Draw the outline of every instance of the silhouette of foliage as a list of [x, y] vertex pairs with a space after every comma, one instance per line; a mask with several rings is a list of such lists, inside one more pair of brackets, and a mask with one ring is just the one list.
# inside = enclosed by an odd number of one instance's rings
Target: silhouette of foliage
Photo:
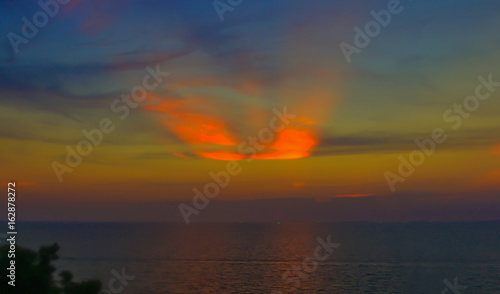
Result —
[[98, 294], [102, 287], [101, 282], [97, 280], [93, 280], [78, 282], [73, 282], [73, 274], [68, 271], [64, 271], [59, 274], [61, 279], [58, 283], [53, 276], [56, 269], [51, 263], [59, 258], [57, 254], [60, 248], [57, 243], [47, 246], [42, 246], [37, 252], [16, 245], [15, 256], [15, 286], [12, 286], [7, 283], [12, 280], [8, 277], [9, 273], [6, 269], [10, 267], [9, 249], [9, 245], [0, 246], [0, 267], [4, 273], [0, 275], [0, 293], [27, 294]]

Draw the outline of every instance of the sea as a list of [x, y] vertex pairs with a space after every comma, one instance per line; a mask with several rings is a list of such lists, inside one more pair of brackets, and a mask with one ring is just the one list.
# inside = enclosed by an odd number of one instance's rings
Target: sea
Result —
[[409, 223], [192, 223], [188, 225], [177, 223], [18, 223], [17, 245], [34, 249], [57, 242], [60, 246], [59, 259], [55, 264], [58, 271], [67, 270], [72, 271], [75, 280], [99, 279], [102, 283], [105, 294], [218, 293], [388, 293], [451, 294], [500, 293], [500, 222], [451, 223], [431, 222], [413, 222]]

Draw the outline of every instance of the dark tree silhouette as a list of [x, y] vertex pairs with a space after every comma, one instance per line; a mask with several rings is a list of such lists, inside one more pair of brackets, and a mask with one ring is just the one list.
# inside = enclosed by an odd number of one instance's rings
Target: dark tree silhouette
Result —
[[7, 269], [10, 265], [10, 258], [8, 258], [9, 246], [7, 245], [0, 247], [0, 267], [4, 273], [0, 275], [0, 293], [25, 294], [98, 294], [101, 289], [101, 282], [97, 280], [92, 280], [80, 282], [73, 282], [73, 274], [67, 270], [60, 273], [61, 280], [59, 283], [55, 281], [53, 275], [56, 269], [51, 263], [59, 258], [57, 254], [59, 247], [57, 243], [49, 246], [43, 246], [36, 252], [16, 245], [15, 258], [15, 269], [16, 273], [15, 288], [7, 283], [11, 280], [7, 276]]

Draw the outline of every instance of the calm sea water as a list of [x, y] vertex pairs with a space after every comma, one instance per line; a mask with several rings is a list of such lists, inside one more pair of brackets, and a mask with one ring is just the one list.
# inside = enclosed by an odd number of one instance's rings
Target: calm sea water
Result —
[[[100, 279], [106, 287], [113, 278], [112, 270], [134, 276], [122, 289], [118, 281], [114, 284], [119, 293], [155, 294], [164, 293], [274, 293], [349, 293], [464, 293], [500, 293], [500, 222], [486, 223], [416, 223], [398, 224], [376, 223], [302, 224], [192, 224], [188, 226], [181, 224], [96, 224], [24, 223], [19, 226], [18, 245], [34, 248], [56, 242], [61, 246], [60, 259], [57, 263], [58, 268], [72, 271], [77, 279]], [[325, 240], [329, 235], [333, 243], [341, 244], [326, 260], [316, 263], [308, 258], [314, 258], [318, 237]], [[464, 289], [453, 289], [456, 277], [459, 286], [468, 286]], [[326, 251], [320, 250], [322, 256]]]

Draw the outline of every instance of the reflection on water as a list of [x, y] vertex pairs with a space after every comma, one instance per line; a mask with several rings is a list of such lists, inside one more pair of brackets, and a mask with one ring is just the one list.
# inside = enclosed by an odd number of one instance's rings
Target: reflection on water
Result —
[[[181, 224], [23, 224], [19, 243], [34, 247], [56, 241], [61, 245], [61, 259], [57, 266], [73, 271], [78, 279], [98, 278], [106, 283], [111, 277], [110, 270], [124, 267], [127, 273], [137, 276], [121, 293], [151, 294], [162, 293], [271, 293], [276, 290], [285, 293], [441, 293], [445, 285], [442, 280], [458, 277], [460, 284], [469, 286], [461, 293], [500, 293], [500, 223], [412, 224], [346, 224], [192, 224], [188, 226]], [[314, 257], [314, 250], [318, 246], [317, 237], [326, 238], [329, 234], [333, 242], [342, 244], [327, 260], [319, 262], [315, 270], [309, 273], [305, 271], [294, 272], [302, 267], [303, 259]], [[282, 275], [288, 271], [287, 280]], [[290, 291], [295, 286], [299, 289]]]

